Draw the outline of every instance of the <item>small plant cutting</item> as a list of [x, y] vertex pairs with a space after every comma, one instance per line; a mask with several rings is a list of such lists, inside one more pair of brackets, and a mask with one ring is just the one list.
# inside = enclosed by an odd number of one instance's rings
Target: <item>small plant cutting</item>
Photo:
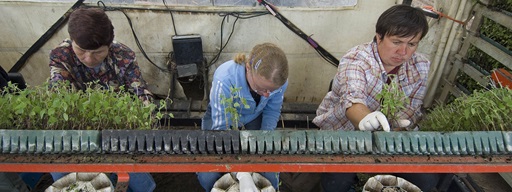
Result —
[[475, 90], [473, 94], [457, 98], [449, 104], [436, 106], [430, 110], [419, 124], [423, 130], [432, 131], [512, 131], [512, 90], [505, 88], [495, 88], [488, 90]]
[[71, 90], [68, 82], [64, 82], [52, 85], [50, 89], [48, 83], [41, 86], [32, 87], [22, 90], [11, 84], [3, 91], [0, 100], [0, 113], [3, 114], [0, 118], [0, 129], [41, 130], [60, 130], [64, 129], [73, 130], [91, 130], [114, 129], [150, 129], [163, 115], [159, 113], [153, 113], [157, 106], [151, 103], [146, 105], [134, 95], [126, 91], [122, 87], [118, 92], [111, 89], [107, 90], [89, 87], [84, 91]]
[[[233, 128], [232, 129], [237, 131], [240, 124], [240, 119], [241, 115], [240, 112], [243, 108], [247, 109], [251, 107], [247, 104], [247, 102], [246, 98], [240, 97], [240, 93], [241, 87], [230, 87], [230, 96], [220, 95], [221, 101], [221, 103], [224, 107], [224, 113], [226, 121], [226, 125], [227, 129]], [[242, 129], [244, 129], [244, 125], [241, 125]], [[231, 127], [230, 128], [229, 123], [231, 123]]]
[[388, 119], [391, 125], [396, 125], [399, 118], [398, 113], [403, 110], [410, 101], [406, 94], [401, 90], [399, 85], [398, 78], [396, 78], [396, 75], [392, 74], [388, 75], [392, 82], [388, 84], [384, 84], [382, 90], [376, 97], [377, 100], [380, 100], [381, 106], [381, 111]]

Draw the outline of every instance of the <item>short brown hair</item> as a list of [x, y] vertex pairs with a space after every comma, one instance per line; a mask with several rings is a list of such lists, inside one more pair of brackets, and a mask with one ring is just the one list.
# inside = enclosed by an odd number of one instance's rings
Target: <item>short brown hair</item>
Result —
[[239, 54], [235, 56], [235, 62], [239, 64], [249, 64], [250, 68], [258, 74], [271, 81], [275, 84], [281, 86], [287, 81], [288, 75], [288, 64], [286, 56], [283, 50], [271, 43], [262, 43], [264, 44], [259, 44], [254, 47], [251, 52], [249, 58], [246, 58], [244, 54]]
[[72, 41], [73, 41], [79, 46], [84, 49], [93, 50], [105, 45], [109, 46], [113, 42], [114, 34], [114, 28], [110, 20], [107, 15], [102, 9], [98, 8], [87, 8], [81, 7], [72, 12], [69, 18], [68, 25], [68, 32]]
[[380, 35], [382, 39], [387, 35], [391, 36], [408, 37], [412, 36], [421, 35], [420, 40], [427, 34], [428, 30], [428, 23], [424, 14], [421, 9], [412, 7], [408, 5], [400, 4], [391, 7], [382, 13], [377, 22], [376, 27], [376, 33]]

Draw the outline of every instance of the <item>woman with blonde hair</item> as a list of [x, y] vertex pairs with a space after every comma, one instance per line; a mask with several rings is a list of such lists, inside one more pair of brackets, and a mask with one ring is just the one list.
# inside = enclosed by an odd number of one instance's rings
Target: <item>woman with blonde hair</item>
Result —
[[[201, 125], [203, 130], [225, 130], [233, 128], [235, 129], [258, 130], [275, 130], [279, 119], [285, 91], [288, 84], [288, 62], [285, 53], [278, 47], [271, 43], [263, 43], [255, 46], [252, 50], [249, 56], [242, 54], [236, 55], [234, 59], [221, 64], [216, 70], [213, 77], [209, 104]], [[206, 191], [210, 191], [216, 180], [222, 176], [222, 173], [208, 172], [210, 173], [198, 173], [198, 178], [201, 184]], [[278, 173], [260, 173], [272, 183], [273, 187], [277, 190], [278, 184]], [[236, 114], [232, 114], [225, 108], [233, 108], [232, 105], [226, 104], [225, 99], [233, 97], [232, 103], [238, 103], [240, 107], [236, 108]], [[247, 173], [237, 173], [237, 177], [243, 177]], [[241, 190], [245, 186], [240, 186]]]

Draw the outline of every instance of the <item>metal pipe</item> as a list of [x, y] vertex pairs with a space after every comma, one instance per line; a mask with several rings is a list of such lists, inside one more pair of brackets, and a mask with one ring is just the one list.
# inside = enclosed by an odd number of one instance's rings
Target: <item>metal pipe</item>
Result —
[[[461, 24], [456, 22], [452, 22], [452, 28], [450, 32], [450, 35], [448, 39], [448, 44], [446, 47], [441, 60], [442, 62], [440, 66], [443, 66], [443, 70], [441, 71], [442, 75], [441, 76], [447, 75], [449, 73], [449, 69], [447, 65], [446, 64], [448, 61], [448, 57], [452, 54], [458, 52], [461, 41], [455, 41], [460, 39], [461, 33]], [[462, 20], [462, 16], [464, 15], [465, 9], [467, 6], [467, 0], [462, 0], [459, 6], [458, 12], [457, 13], [455, 17], [455, 19], [460, 20]]]
[[[424, 100], [424, 106], [429, 107], [432, 105], [437, 88], [443, 72], [443, 66], [446, 62], [446, 60], [443, 61], [442, 59], [448, 57], [444, 54], [448, 54], [450, 49], [451, 43], [448, 42], [453, 40], [453, 36], [451, 36], [452, 29], [456, 23], [448, 20], [446, 20], [444, 25], [442, 34], [433, 62], [431, 63], [430, 78], [428, 84], [429, 86], [427, 90], [426, 96]], [[460, 5], [460, 1], [450, 1], [452, 3], [448, 12], [448, 15], [455, 15], [458, 11]]]
[[351, 163], [264, 163], [252, 164], [248, 163], [244, 164], [216, 163], [164, 164], [163, 163], [143, 164], [41, 164], [10, 164], [0, 163], [0, 171], [5, 172], [115, 172], [119, 171], [124, 172], [145, 172], [158, 173], [173, 172], [177, 173], [198, 172], [251, 172], [257, 170], [261, 172], [324, 172], [367, 173], [383, 172], [386, 173], [493, 173], [512, 172], [512, 165], [508, 164], [488, 164], [484, 163], [480, 164], [428, 164], [413, 162], [415, 163], [392, 164], [370, 163], [371, 164]]

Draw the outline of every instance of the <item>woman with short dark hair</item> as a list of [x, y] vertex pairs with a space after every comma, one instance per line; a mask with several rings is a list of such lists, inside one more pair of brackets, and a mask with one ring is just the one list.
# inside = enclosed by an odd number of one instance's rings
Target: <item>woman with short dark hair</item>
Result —
[[[134, 52], [127, 46], [121, 43], [114, 41], [114, 28], [108, 16], [102, 9], [96, 8], [79, 8], [71, 13], [68, 23], [68, 32], [71, 39], [66, 39], [50, 53], [50, 84], [60, 81], [66, 81], [70, 82], [71, 86], [79, 90], [84, 90], [90, 86], [101, 86], [101, 88], [119, 90], [121, 86], [147, 103], [151, 101], [153, 97], [152, 93], [147, 90], [146, 84], [142, 77]], [[134, 192], [153, 191], [156, 186], [155, 182], [149, 173], [130, 173], [129, 190]], [[54, 181], [66, 175], [68, 173], [51, 173]]]

